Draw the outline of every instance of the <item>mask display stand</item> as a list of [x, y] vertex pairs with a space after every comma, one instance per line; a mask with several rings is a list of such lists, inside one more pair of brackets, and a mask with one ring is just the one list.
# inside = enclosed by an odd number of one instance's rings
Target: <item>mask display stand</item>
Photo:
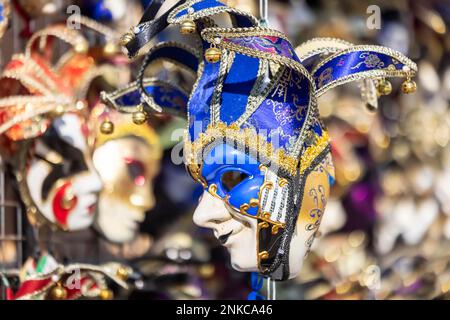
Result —
[[267, 27], [268, 25], [268, 0], [260, 0], [259, 3], [260, 18], [260, 22], [263, 27]]
[[6, 181], [8, 177], [5, 174], [3, 161], [0, 160], [0, 290], [0, 300], [8, 300], [12, 299], [12, 290], [11, 290], [9, 278], [18, 276], [21, 267], [23, 263], [23, 245], [24, 239], [23, 232], [22, 209], [19, 203], [13, 200], [9, 200], [7, 195], [6, 188], [7, 184]]
[[272, 279], [269, 277], [266, 282], [267, 296], [267, 300], [276, 300], [276, 281]]
[[[0, 237], [0, 270], [15, 269], [19, 269], [23, 262], [23, 231], [22, 210], [20, 204], [15, 201], [7, 199], [6, 190], [6, 177], [3, 165], [3, 163], [0, 163]], [[8, 260], [4, 253], [5, 247], [11, 244], [15, 247], [15, 257], [13, 262], [9, 263], [5, 260]]]

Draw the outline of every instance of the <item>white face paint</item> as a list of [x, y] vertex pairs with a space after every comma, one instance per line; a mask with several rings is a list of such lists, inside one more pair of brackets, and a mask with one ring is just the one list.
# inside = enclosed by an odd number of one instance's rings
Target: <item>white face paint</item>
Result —
[[[82, 131], [82, 123], [76, 114], [65, 114], [53, 122], [54, 136], [41, 137], [37, 139], [35, 153], [32, 158], [26, 174], [26, 180], [31, 198], [40, 212], [49, 222], [54, 223], [67, 230], [73, 231], [87, 228], [93, 223], [95, 210], [98, 199], [98, 194], [102, 187], [101, 181], [92, 164], [85, 137]], [[58, 145], [64, 147], [60, 147], [53, 148]]]
[[[230, 254], [231, 264], [234, 269], [243, 272], [251, 272], [258, 271], [256, 226], [257, 220], [243, 216], [238, 219], [235, 214], [229, 212], [222, 201], [214, 197], [205, 191], [201, 200], [194, 214], [194, 223], [203, 227], [212, 229], [216, 238], [221, 242], [221, 236], [231, 233], [227, 240], [223, 245], [227, 248]], [[309, 235], [305, 232], [298, 232], [296, 229], [291, 241], [291, 248], [289, 258], [291, 277], [295, 277], [300, 270], [303, 263], [303, 259], [308, 248], [305, 243]]]
[[129, 242], [135, 238], [139, 230], [139, 225], [145, 218], [145, 212], [155, 206], [155, 197], [153, 193], [153, 180], [159, 169], [159, 158], [154, 155], [160, 152], [153, 149], [142, 140], [134, 137], [126, 137], [109, 141], [97, 148], [94, 153], [93, 162], [99, 173], [104, 184], [100, 197], [97, 219], [95, 224], [98, 230], [104, 234], [108, 240], [118, 243]]
[[[199, 226], [212, 229], [215, 237], [229, 250], [232, 268], [242, 272], [251, 272], [258, 271], [257, 248], [258, 244], [257, 229], [257, 220], [228, 210], [223, 201], [213, 196], [205, 190], [193, 216], [194, 223]], [[319, 223], [328, 199], [330, 186], [328, 176], [335, 177], [330, 154], [317, 168], [310, 173], [306, 180], [301, 212], [291, 239], [289, 255], [289, 278], [293, 278], [300, 272], [304, 258], [310, 246], [307, 241], [313, 237], [318, 228], [312, 229], [306, 227], [309, 225]], [[317, 214], [318, 210], [322, 213]]]
[[[226, 208], [223, 201], [214, 197], [208, 192], [205, 191], [193, 216], [194, 223], [199, 226], [212, 229], [215, 236], [229, 251], [233, 268], [239, 271], [246, 272], [257, 271], [258, 268], [256, 256], [257, 252], [256, 233], [256, 220], [245, 216], [237, 217]], [[230, 234], [226, 240], [224, 237]]]

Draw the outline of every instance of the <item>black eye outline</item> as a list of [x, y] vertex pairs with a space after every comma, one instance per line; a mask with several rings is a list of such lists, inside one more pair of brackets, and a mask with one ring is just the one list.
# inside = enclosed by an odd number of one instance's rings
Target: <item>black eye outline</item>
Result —
[[235, 187], [250, 177], [250, 175], [242, 171], [238, 170], [230, 170], [223, 173], [220, 180], [221, 182], [222, 187], [225, 192], [228, 193]]

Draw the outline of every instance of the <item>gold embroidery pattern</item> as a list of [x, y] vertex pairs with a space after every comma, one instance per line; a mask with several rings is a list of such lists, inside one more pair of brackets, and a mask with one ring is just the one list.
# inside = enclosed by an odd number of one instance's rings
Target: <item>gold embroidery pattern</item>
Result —
[[[118, 105], [115, 100], [122, 96], [127, 94], [133, 91], [138, 90], [138, 83], [139, 82], [135, 81], [120, 89], [110, 93], [101, 92], [101, 98], [102, 102], [115, 109], [123, 113], [132, 113], [137, 111], [138, 105], [132, 106], [126, 106], [126, 107]], [[152, 77], [148, 78], [143, 79], [144, 86], [152, 85], [167, 86], [172, 87], [178, 90], [187, 96], [188, 94], [185, 90], [176, 84], [170, 81], [165, 81]], [[150, 97], [146, 101], [150, 107], [158, 112], [163, 112], [162, 108]]]
[[[250, 19], [255, 25], [259, 25], [259, 22], [257, 18], [247, 12], [226, 6], [221, 6], [200, 10], [189, 14], [189, 19], [196, 20], [212, 16], [217, 14], [224, 13], [234, 13], [238, 15], [244, 16]], [[179, 13], [186, 9], [190, 8], [194, 4], [199, 2], [203, 0], [191, 0], [181, 5], [169, 14], [167, 21], [171, 24], [180, 24], [186, 19], [186, 15], [180, 16], [181, 17], [176, 17]]]
[[363, 66], [363, 64], [368, 68], [380, 68], [384, 67], [384, 64], [377, 55], [369, 53], [370, 52], [365, 52], [360, 54], [360, 58], [364, 58], [364, 61], [359, 62], [359, 63], [350, 69], [359, 69], [362, 64]]
[[[187, 164], [198, 164], [202, 163], [201, 156], [205, 147], [214, 141], [225, 138], [229, 141], [238, 141], [250, 149], [281, 167], [295, 177], [299, 162], [299, 158], [292, 155], [288, 154], [282, 149], [275, 149], [271, 143], [266, 141], [265, 137], [261, 136], [253, 129], [247, 128], [241, 129], [235, 124], [228, 125], [222, 121], [214, 125], [210, 124], [204, 133], [200, 133], [199, 137], [192, 143], [187, 135], [185, 139], [185, 150]], [[322, 136], [317, 138], [316, 143], [308, 147], [301, 156], [300, 165], [300, 173], [304, 172], [316, 157], [327, 147], [329, 139], [328, 132], [324, 130]]]

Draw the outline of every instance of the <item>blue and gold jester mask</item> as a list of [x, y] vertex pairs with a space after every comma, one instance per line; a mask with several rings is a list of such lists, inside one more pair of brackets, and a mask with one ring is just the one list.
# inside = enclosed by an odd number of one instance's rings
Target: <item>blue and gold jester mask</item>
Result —
[[[257, 259], [259, 272], [279, 281], [290, 277], [289, 262], [291, 240], [294, 234], [302, 233], [307, 253], [318, 230], [330, 187], [334, 180], [328, 133], [320, 119], [317, 108], [317, 98], [332, 88], [353, 81], [361, 81], [363, 98], [368, 105], [376, 106], [377, 95], [389, 93], [391, 87], [386, 77], [405, 77], [402, 88], [407, 94], [415, 90], [415, 84], [411, 79], [417, 71], [416, 65], [405, 56], [388, 48], [376, 46], [358, 46], [336, 39], [314, 39], [299, 47], [296, 51], [284, 34], [272, 29], [260, 27], [257, 19], [250, 14], [231, 8], [216, 0], [181, 1], [159, 18], [153, 19], [162, 1], [152, 2], [139, 25], [123, 37], [123, 43], [133, 57], [149, 40], [169, 25], [181, 25], [181, 33], [193, 33], [189, 36], [200, 41], [197, 49], [205, 55], [194, 68], [195, 57], [187, 55], [176, 60], [184, 64], [192, 60], [191, 70], [197, 69], [197, 79], [186, 105], [185, 115], [189, 119], [184, 151], [188, 170], [194, 179], [200, 182], [211, 195], [222, 200], [228, 209], [236, 214], [257, 220]], [[141, 101], [146, 112], [162, 111], [154, 103], [156, 91], [148, 91], [141, 73]], [[229, 16], [232, 27], [221, 28], [217, 26], [214, 19], [225, 14]], [[315, 174], [322, 174], [327, 178], [315, 186]], [[155, 58], [155, 49], [151, 49], [146, 58], [146, 63]], [[176, 53], [164, 52], [166, 58], [173, 60]], [[163, 112], [173, 112], [169, 105]]]

